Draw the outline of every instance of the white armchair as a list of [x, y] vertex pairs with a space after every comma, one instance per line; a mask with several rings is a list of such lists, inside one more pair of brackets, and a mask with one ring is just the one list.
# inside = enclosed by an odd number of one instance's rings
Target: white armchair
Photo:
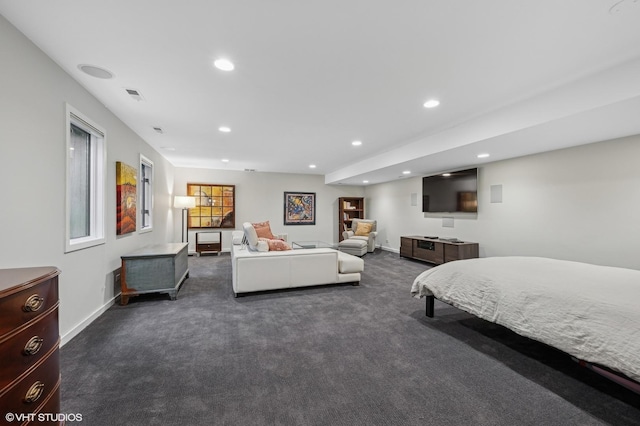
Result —
[[[351, 239], [357, 239], [362, 240], [367, 242], [367, 252], [373, 252], [375, 249], [375, 241], [377, 234], [377, 220], [359, 219], [353, 219], [351, 224], [351, 228], [346, 230], [342, 233], [344, 240]], [[358, 224], [360, 223], [367, 224], [361, 231], [358, 231]], [[372, 225], [370, 228], [367, 233], [368, 224]]]

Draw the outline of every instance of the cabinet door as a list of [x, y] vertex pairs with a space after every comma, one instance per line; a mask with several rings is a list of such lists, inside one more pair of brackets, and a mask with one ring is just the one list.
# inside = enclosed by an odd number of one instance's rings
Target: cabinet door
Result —
[[467, 243], [463, 244], [445, 244], [445, 254], [444, 261], [447, 262], [451, 261], [464, 259], [475, 258], [479, 257], [478, 252], [478, 244], [474, 243]]
[[413, 245], [413, 257], [422, 260], [426, 261], [431, 263], [440, 264], [444, 262], [444, 251], [442, 243], [424, 240], [414, 240]]
[[409, 238], [401, 237], [400, 254], [401, 256], [406, 257], [413, 257], [413, 253], [412, 244], [413, 240]]

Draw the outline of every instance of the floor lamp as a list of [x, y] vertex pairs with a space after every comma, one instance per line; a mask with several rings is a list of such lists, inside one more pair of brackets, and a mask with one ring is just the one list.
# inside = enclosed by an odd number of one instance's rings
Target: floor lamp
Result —
[[[188, 242], [188, 227], [185, 233], [185, 217], [189, 208], [194, 208], [196, 205], [196, 201], [195, 197], [187, 196], [174, 196], [174, 202], [173, 204], [174, 208], [178, 208], [182, 209], [182, 242]], [[186, 233], [186, 238], [184, 237]]]

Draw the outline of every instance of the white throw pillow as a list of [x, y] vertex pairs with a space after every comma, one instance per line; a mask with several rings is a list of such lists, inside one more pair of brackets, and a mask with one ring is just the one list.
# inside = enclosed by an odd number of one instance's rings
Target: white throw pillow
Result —
[[246, 221], [243, 225], [244, 233], [247, 239], [250, 248], [254, 250], [257, 250], [258, 242], [259, 242], [256, 230], [255, 229], [251, 223], [247, 222]]

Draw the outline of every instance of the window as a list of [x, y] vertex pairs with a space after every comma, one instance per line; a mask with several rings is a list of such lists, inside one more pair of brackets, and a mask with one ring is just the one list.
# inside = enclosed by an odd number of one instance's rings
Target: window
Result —
[[140, 199], [140, 204], [141, 208], [140, 212], [141, 218], [141, 232], [152, 230], [153, 222], [153, 162], [142, 155], [140, 155], [140, 180], [141, 184]]
[[85, 117], [71, 106], [67, 104], [66, 183], [66, 226], [65, 253], [105, 243], [105, 238], [104, 200], [105, 188], [106, 135], [105, 131]]

